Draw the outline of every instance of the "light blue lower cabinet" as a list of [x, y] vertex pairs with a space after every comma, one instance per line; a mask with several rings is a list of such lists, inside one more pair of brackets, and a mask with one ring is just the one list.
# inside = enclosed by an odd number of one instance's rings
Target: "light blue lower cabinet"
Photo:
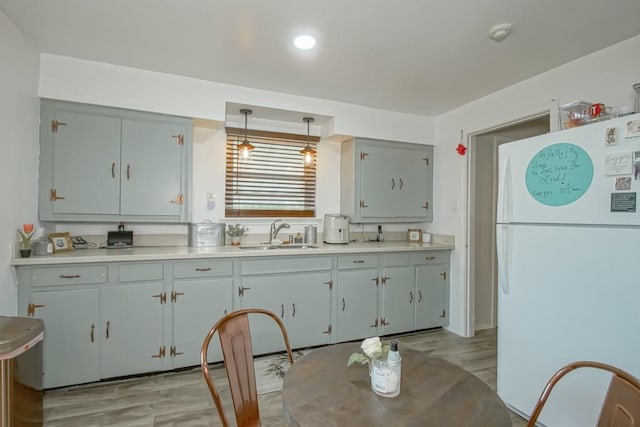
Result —
[[[282, 274], [242, 277], [238, 291], [242, 308], [262, 308], [274, 312], [285, 324], [292, 348], [302, 348], [315, 345], [329, 344], [331, 335], [330, 319], [332, 286], [331, 271], [310, 273], [304, 272]], [[259, 315], [255, 315], [250, 318], [254, 354], [261, 354], [284, 350], [284, 343], [276, 323]]]
[[[172, 359], [172, 368], [177, 368], [198, 365], [200, 361], [201, 348], [205, 337], [215, 322], [232, 310], [232, 294], [233, 284], [231, 278], [202, 278], [198, 279], [185, 279], [175, 280], [173, 290], [170, 296], [170, 301], [172, 309], [172, 343], [166, 355]], [[214, 338], [211, 343], [208, 354], [208, 362], [214, 362], [223, 360], [218, 339]]]
[[22, 306], [20, 315], [32, 315], [43, 320], [45, 326], [43, 348], [43, 384], [45, 388], [51, 388], [74, 384], [96, 381], [100, 379], [100, 343], [101, 331], [99, 315], [99, 289], [95, 288], [85, 289], [53, 290], [33, 293], [27, 306]]
[[[254, 307], [271, 310], [284, 321], [293, 348], [301, 348], [447, 325], [449, 297], [449, 250], [422, 253], [370, 254], [335, 256], [289, 256], [224, 259], [197, 259], [177, 261], [94, 263], [47, 266], [18, 266], [18, 315], [38, 317], [44, 319], [44, 388], [53, 388], [142, 373], [160, 371], [198, 365], [203, 338], [217, 320], [234, 309]], [[254, 317], [251, 323], [254, 353], [263, 354], [283, 350], [284, 346], [277, 324], [267, 319]], [[215, 339], [208, 354], [210, 362], [223, 359]]]
[[163, 360], [166, 356], [166, 350], [163, 341], [163, 317], [165, 300], [162, 280], [144, 283], [130, 283], [104, 286], [101, 290], [102, 347], [101, 352], [101, 378], [108, 378], [162, 370]]
[[378, 297], [379, 277], [377, 268], [367, 268], [363, 269], [338, 271], [337, 325], [338, 341], [346, 341], [378, 335], [379, 322], [378, 311]]

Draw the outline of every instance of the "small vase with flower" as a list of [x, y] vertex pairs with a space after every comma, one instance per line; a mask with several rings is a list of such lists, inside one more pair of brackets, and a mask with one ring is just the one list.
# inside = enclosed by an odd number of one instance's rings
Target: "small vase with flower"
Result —
[[30, 256], [31, 252], [31, 248], [30, 243], [31, 239], [35, 233], [34, 224], [22, 224], [22, 230], [18, 229], [16, 230], [21, 238], [20, 253], [21, 257], [26, 258]]

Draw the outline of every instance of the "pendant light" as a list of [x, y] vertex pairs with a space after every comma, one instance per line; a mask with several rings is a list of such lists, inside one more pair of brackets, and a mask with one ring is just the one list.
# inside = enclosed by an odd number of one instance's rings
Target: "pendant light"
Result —
[[250, 151], [256, 148], [248, 142], [247, 137], [248, 132], [247, 127], [247, 119], [248, 115], [252, 114], [252, 110], [248, 109], [241, 109], [239, 112], [245, 116], [245, 126], [244, 141], [238, 144], [237, 147], [243, 159], [246, 160], [249, 158]]
[[310, 165], [313, 161], [313, 157], [317, 151], [310, 147], [309, 143], [310, 135], [310, 123], [314, 121], [314, 118], [310, 117], [304, 117], [303, 120], [307, 125], [307, 139], [305, 148], [299, 152], [304, 155], [304, 161], [305, 165]]

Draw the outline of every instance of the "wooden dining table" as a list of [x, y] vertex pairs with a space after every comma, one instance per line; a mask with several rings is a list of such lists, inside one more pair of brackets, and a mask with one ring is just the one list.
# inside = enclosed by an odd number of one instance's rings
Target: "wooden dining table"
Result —
[[282, 393], [284, 413], [289, 425], [305, 427], [318, 426], [326, 427], [337, 426], [405, 426], [512, 427], [511, 417], [504, 403], [494, 391], [482, 381], [467, 371], [440, 358], [430, 357], [428, 353], [401, 347], [402, 362], [401, 389], [399, 396], [391, 398], [379, 396], [371, 390], [368, 365], [353, 364], [347, 368], [347, 362], [351, 353], [360, 351], [359, 343], [343, 343], [315, 349], [295, 362], [284, 377]]

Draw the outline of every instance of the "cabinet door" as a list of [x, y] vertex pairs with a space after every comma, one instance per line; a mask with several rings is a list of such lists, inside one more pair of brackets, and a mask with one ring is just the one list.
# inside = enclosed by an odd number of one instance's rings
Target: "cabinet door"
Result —
[[421, 329], [439, 327], [448, 324], [447, 296], [448, 292], [448, 266], [443, 264], [430, 265], [420, 266], [416, 268], [416, 290], [417, 296], [415, 308], [416, 322], [416, 328]]
[[397, 188], [400, 185], [394, 173], [398, 166], [394, 163], [394, 150], [390, 148], [386, 148], [377, 146], [369, 146], [363, 144], [360, 149], [361, 167], [361, 172], [360, 181], [362, 198], [364, 206], [360, 209], [362, 217], [394, 217], [397, 208], [391, 200]]
[[183, 129], [178, 125], [170, 123], [149, 121], [122, 120], [122, 138], [121, 215], [179, 215], [181, 210], [181, 203], [178, 196], [183, 195], [181, 185], [181, 170], [183, 145], [179, 144], [179, 135], [184, 135]]
[[169, 356], [167, 347], [163, 349], [163, 294], [163, 282], [149, 282], [147, 283], [129, 283], [122, 285], [105, 286], [101, 290], [102, 351], [101, 374], [102, 378], [106, 378], [147, 372], [160, 371], [163, 366], [162, 359]]
[[[175, 351], [173, 358], [173, 368], [197, 365], [200, 363], [200, 352], [204, 338], [216, 321], [232, 310], [232, 279], [195, 279], [193, 280], [179, 280], [175, 282], [172, 301], [173, 313], [173, 344]], [[211, 362], [222, 360], [219, 342], [215, 336], [212, 341], [207, 359]]]
[[330, 338], [331, 290], [329, 285], [331, 281], [331, 273], [326, 271], [321, 273], [306, 273], [288, 276], [285, 280], [288, 286], [288, 291], [290, 310], [286, 324], [289, 337], [292, 348], [301, 348], [329, 343]]
[[56, 112], [53, 119], [58, 123], [57, 130], [53, 131], [53, 146], [52, 189], [40, 189], [47, 191], [55, 189], [58, 199], [51, 201], [53, 212], [57, 214], [119, 214], [120, 170], [120, 120], [116, 118], [68, 112]]
[[425, 146], [424, 150], [395, 150], [393, 154], [395, 170], [394, 175], [398, 184], [394, 192], [391, 205], [395, 208], [392, 216], [400, 218], [426, 217], [426, 220], [432, 220], [432, 160], [431, 158], [432, 148]]
[[50, 291], [33, 292], [31, 303], [42, 306], [36, 309], [35, 316], [44, 320], [43, 367], [44, 372], [43, 383], [45, 388], [51, 388], [100, 380], [99, 357], [100, 346], [99, 315], [99, 289], [78, 289], [76, 290]]
[[378, 335], [378, 302], [377, 269], [364, 269], [360, 270], [338, 271], [338, 305], [337, 309], [338, 331], [338, 341], [346, 341]]
[[401, 267], [389, 267], [384, 270], [382, 289], [383, 293], [383, 308], [380, 323], [383, 327], [382, 332], [383, 335], [409, 331], [414, 329], [414, 320], [415, 284], [416, 280], [415, 275], [415, 268], [411, 266]]
[[[260, 308], [272, 311], [287, 324], [287, 317], [291, 315], [288, 297], [289, 284], [285, 282], [286, 276], [252, 276], [242, 278], [239, 294], [240, 294], [241, 308]], [[250, 323], [252, 342], [254, 354], [261, 354], [282, 351], [285, 347], [281, 332], [276, 323], [263, 315], [250, 315]]]

